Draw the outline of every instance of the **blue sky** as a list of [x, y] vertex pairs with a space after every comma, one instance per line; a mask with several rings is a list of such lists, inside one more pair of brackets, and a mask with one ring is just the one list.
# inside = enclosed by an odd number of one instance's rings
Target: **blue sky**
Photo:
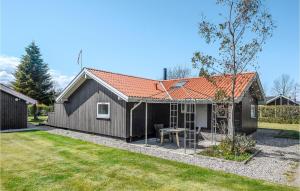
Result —
[[[39, 46], [45, 62], [49, 64], [51, 71], [59, 86], [64, 86], [75, 75], [79, 72], [80, 68], [76, 63], [79, 50], [83, 48], [83, 65], [110, 71], [152, 78], [162, 78], [162, 67], [170, 67], [178, 65], [184, 65], [191, 66], [191, 57], [195, 51], [210, 52], [214, 51], [211, 47], [207, 46], [198, 34], [198, 23], [203, 13], [208, 19], [215, 20], [220, 9], [216, 6], [214, 1], [184, 0], [93, 0], [86, 1], [80, 0], [25, 0], [1, 0], [1, 38], [0, 81], [11, 79], [4, 70], [12, 72], [16, 62], [24, 53], [24, 49], [33, 39]], [[275, 21], [277, 27], [272, 38], [267, 43], [258, 60], [260, 67], [258, 71], [269, 95], [274, 79], [284, 73], [299, 81], [299, 0], [268, 0], [266, 4]]]

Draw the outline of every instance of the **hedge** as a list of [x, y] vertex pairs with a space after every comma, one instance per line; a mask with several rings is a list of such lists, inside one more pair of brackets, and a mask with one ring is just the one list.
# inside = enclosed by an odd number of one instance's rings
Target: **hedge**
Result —
[[[42, 115], [43, 116], [48, 115], [48, 112], [52, 112], [54, 110], [53, 106], [49, 106], [42, 104], [37, 104], [37, 111], [38, 115]], [[34, 105], [28, 105], [28, 114], [29, 116], [33, 116], [34, 115], [33, 106]]]
[[259, 121], [262, 122], [281, 123], [295, 124], [299, 124], [300, 122], [300, 107], [298, 106], [291, 106], [285, 105], [283, 106], [260, 106], [258, 107], [258, 111]]

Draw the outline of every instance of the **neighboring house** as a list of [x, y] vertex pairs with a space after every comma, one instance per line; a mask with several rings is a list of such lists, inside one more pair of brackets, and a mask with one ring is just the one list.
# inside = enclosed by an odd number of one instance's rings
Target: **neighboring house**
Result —
[[288, 97], [281, 95], [277, 95], [279, 96], [272, 96], [266, 97], [266, 105], [296, 105], [296, 106], [300, 104], [296, 101]]
[[[57, 98], [54, 108], [54, 112], [49, 113], [48, 124], [53, 126], [105, 135], [127, 139], [133, 137], [141, 137], [145, 135], [145, 128], [147, 127], [149, 135], [154, 133], [154, 124], [161, 123], [168, 127], [184, 127], [188, 122], [189, 125], [202, 127], [210, 129], [211, 125], [213, 99], [218, 88], [216, 86], [223, 89], [229, 94], [231, 90], [231, 79], [229, 75], [213, 77], [215, 84], [203, 77], [165, 80], [155, 80], [103, 71], [89, 68], [84, 68], [72, 81]], [[257, 127], [257, 105], [258, 101], [264, 100], [264, 93], [257, 73], [245, 73], [237, 76], [235, 122], [237, 131], [249, 133], [255, 131]], [[192, 111], [190, 115], [190, 120], [186, 118], [187, 111]], [[224, 118], [227, 112], [223, 116], [217, 115], [220, 119]]]
[[14, 90], [2, 84], [0, 84], [0, 97], [1, 101], [0, 106], [0, 112], [1, 116], [0, 127], [1, 130], [12, 129], [27, 128], [27, 104], [35, 104], [38, 102], [37, 101]]

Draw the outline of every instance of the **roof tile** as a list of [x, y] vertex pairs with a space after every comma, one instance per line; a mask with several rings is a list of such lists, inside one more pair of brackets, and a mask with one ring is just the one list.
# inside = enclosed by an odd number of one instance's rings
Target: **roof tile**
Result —
[[[149, 98], [156, 99], [169, 99], [168, 95], [164, 89], [165, 88], [173, 99], [212, 99], [219, 88], [225, 91], [227, 95], [230, 95], [231, 89], [231, 75], [226, 75], [214, 76], [212, 77], [214, 84], [205, 77], [185, 78], [181, 79], [161, 80], [163, 81], [149, 79], [104, 71], [100, 70], [93, 69], [87, 68], [89, 72], [90, 72], [99, 78], [115, 88], [124, 94], [129, 97]], [[250, 73], [245, 73], [237, 75], [235, 97], [239, 97], [245, 89], [249, 83], [256, 75], [253, 71]], [[176, 83], [183, 80], [187, 81], [182, 88], [174, 87]]]

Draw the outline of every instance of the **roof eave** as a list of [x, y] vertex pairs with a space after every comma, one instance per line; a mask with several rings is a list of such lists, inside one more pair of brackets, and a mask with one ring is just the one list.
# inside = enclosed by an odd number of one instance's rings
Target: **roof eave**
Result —
[[100, 84], [118, 96], [118, 97], [127, 102], [128, 100], [128, 96], [127, 96], [115, 88], [110, 85], [106, 82], [93, 74], [90, 72], [85, 68], [68, 84], [68, 85], [60, 95], [56, 98], [56, 102], [64, 102], [65, 99], [66, 101], [68, 97], [64, 97], [71, 89], [76, 83], [77, 82], [84, 76], [85, 80], [87, 77], [87, 76], [94, 80], [98, 83]]

